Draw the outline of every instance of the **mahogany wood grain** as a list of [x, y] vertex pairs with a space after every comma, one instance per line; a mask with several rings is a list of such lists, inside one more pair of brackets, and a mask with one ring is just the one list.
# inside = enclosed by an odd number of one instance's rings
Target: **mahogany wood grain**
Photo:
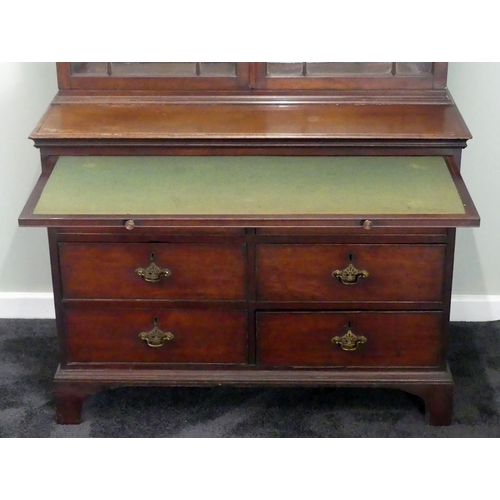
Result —
[[66, 425], [79, 425], [82, 421], [82, 411], [85, 400], [88, 396], [94, 392], [90, 390], [83, 394], [77, 392], [76, 386], [69, 386], [71, 390], [64, 394], [54, 393], [55, 416], [57, 424]]
[[272, 227], [255, 229], [245, 228], [203, 227], [199, 228], [186, 226], [187, 227], [157, 228], [153, 232], [146, 228], [136, 228], [132, 231], [128, 231], [123, 228], [102, 228], [96, 227], [58, 228], [59, 241], [83, 241], [99, 243], [105, 242], [136, 243], [180, 242], [201, 243], [234, 243], [241, 244], [246, 242], [273, 243], [396, 243], [404, 244], [419, 243], [447, 243], [447, 230], [442, 228], [373, 228], [368, 231], [360, 227], [352, 228], [309, 227], [303, 228], [280, 228]]
[[305, 244], [319, 243], [326, 244], [399, 244], [430, 244], [447, 243], [446, 230], [441, 228], [384, 228], [378, 227], [367, 230], [359, 227], [355, 228], [310, 227], [300, 228], [289, 228], [285, 227], [280, 229], [274, 228], [257, 228], [257, 242], [262, 243], [275, 243], [288, 244], [292, 243]]
[[[438, 367], [441, 359], [441, 313], [420, 313], [408, 312], [404, 313], [386, 312], [367, 313], [354, 311], [349, 313], [343, 312], [329, 312], [261, 313], [257, 314], [258, 364], [262, 366], [325, 367], [339, 368], [364, 366], [378, 368], [385, 367]], [[357, 336], [364, 336], [367, 340], [366, 344], [361, 345], [354, 351], [345, 351], [331, 341], [336, 336], [342, 337], [349, 329]]]
[[417, 369], [395, 370], [374, 369], [330, 370], [319, 369], [309, 370], [247, 369], [206, 370], [185, 368], [164, 370], [157, 369], [129, 370], [116, 365], [105, 369], [95, 368], [89, 369], [78, 367], [66, 368], [58, 367], [55, 377], [54, 386], [57, 419], [59, 424], [79, 424], [82, 419], [81, 410], [84, 399], [89, 395], [100, 390], [125, 386], [216, 386], [221, 384], [244, 387], [256, 385], [278, 387], [313, 386], [332, 387], [383, 387], [403, 390], [421, 397], [426, 405], [427, 422], [432, 425], [450, 425], [452, 412], [453, 381], [448, 368], [437, 371]]
[[[245, 245], [204, 244], [167, 244], [161, 243], [139, 244], [106, 244], [60, 243], [60, 261], [64, 298], [135, 299], [163, 299], [236, 300], [245, 298], [245, 284], [246, 267]], [[146, 268], [151, 264], [150, 256], [153, 252], [156, 266], [171, 270], [171, 276], [163, 277], [156, 283], [147, 282], [134, 271], [139, 268]]]
[[215, 144], [208, 139], [193, 140], [173, 139], [144, 140], [138, 139], [109, 139], [103, 140], [91, 139], [81, 140], [75, 139], [70, 141], [63, 139], [35, 139], [35, 145], [46, 155], [98, 156], [102, 155], [113, 156], [181, 156], [185, 155], [198, 156], [207, 155], [230, 156], [276, 155], [281, 156], [448, 156], [453, 156], [457, 147], [465, 147], [465, 141], [460, 139], [426, 140], [407, 140], [403, 138], [390, 140], [362, 139], [332, 139], [316, 140], [312, 139], [280, 140], [263, 138], [254, 140], [227, 139], [218, 141]]
[[63, 367], [59, 366], [55, 375], [55, 382], [59, 388], [72, 384], [75, 388], [81, 385], [115, 387], [131, 385], [140, 386], [148, 385], [155, 386], [214, 386], [222, 384], [242, 387], [256, 385], [280, 387], [306, 386], [373, 387], [397, 387], [409, 392], [422, 387], [445, 385], [454, 385], [448, 365], [439, 370], [423, 368], [396, 370], [391, 368], [376, 370], [361, 367], [345, 370], [327, 368], [311, 369], [306, 368], [296, 369], [279, 369], [259, 367], [249, 367], [249, 369], [242, 369], [238, 366], [227, 369], [210, 369], [204, 366], [185, 366], [179, 369], [160, 370], [147, 364], [142, 365], [144, 369], [131, 370], [115, 364], [112, 369], [95, 367], [91, 369], [79, 365]]
[[54, 301], [56, 321], [56, 326], [59, 345], [59, 350], [60, 358], [64, 360], [67, 356], [67, 340], [64, 321], [64, 306], [62, 300], [62, 288], [61, 275], [59, 263], [58, 232], [57, 228], [48, 228], [47, 231], [48, 235], [50, 262], [51, 269], [52, 287], [54, 297]]
[[346, 237], [350, 238], [360, 236], [370, 239], [377, 236], [384, 238], [388, 236], [394, 236], [403, 238], [408, 235], [424, 237], [439, 235], [439, 236], [447, 234], [445, 229], [431, 228], [391, 228], [387, 229], [373, 228], [369, 231], [361, 231], [355, 228], [346, 228], [340, 229], [316, 227], [297, 229], [299, 228], [274, 227], [276, 228], [269, 228], [257, 229], [257, 235], [276, 236], [294, 236], [301, 238], [312, 236], [317, 236], [326, 235], [338, 237]]
[[205, 239], [215, 237], [219, 239], [224, 236], [225, 240], [232, 237], [244, 237], [246, 233], [245, 229], [241, 228], [225, 228], [217, 227], [195, 228], [158, 228], [153, 232], [140, 228], [136, 228], [132, 231], [124, 231], [124, 228], [108, 228], [105, 230], [99, 228], [87, 227], [76, 230], [60, 228], [59, 232], [60, 236], [71, 235], [70, 238], [77, 236], [96, 237], [101, 241], [104, 236], [119, 238], [127, 238], [131, 240], [138, 239], [142, 241], [167, 241], [171, 238], [175, 239], [179, 237], [191, 238], [193, 237], [200, 238], [201, 242]]
[[434, 384], [424, 385], [426, 384], [409, 386], [402, 385], [401, 389], [407, 392], [418, 396], [423, 399], [425, 406], [425, 417], [428, 424], [434, 426], [447, 426], [452, 423], [454, 386], [450, 379], [449, 383]]
[[[257, 246], [256, 260], [259, 300], [304, 301], [308, 300], [355, 301], [441, 301], [445, 245], [361, 245], [357, 244], [331, 245], [271, 245], [262, 244]], [[333, 271], [346, 269], [351, 263], [359, 271], [368, 271], [368, 277], [359, 279], [357, 283], [346, 285], [331, 275]]]
[[[77, 308], [68, 308], [65, 315], [68, 349], [68, 362], [110, 362], [189, 363], [247, 363], [247, 319], [245, 310], [153, 309], [103, 309], [81, 310]], [[171, 332], [174, 336], [173, 340], [167, 341], [160, 347], [150, 347], [145, 340], [139, 338], [140, 332], [148, 332], [152, 330], [155, 317], [159, 328], [165, 332]]]
[[238, 245], [245, 244], [245, 236], [246, 232], [245, 228], [213, 228], [209, 227], [197, 228], [184, 227], [162, 228], [158, 228], [154, 232], [146, 228], [136, 228], [132, 231], [128, 231], [125, 227], [103, 228], [88, 226], [90, 227], [66, 228], [59, 228], [59, 241], [63, 242], [116, 243], [162, 243], [225, 244], [233, 244]]
[[248, 335], [249, 341], [248, 345], [249, 359], [249, 363], [255, 364], [256, 354], [256, 327], [255, 323], [256, 295], [256, 277], [255, 254], [255, 248], [256, 230], [253, 228], [247, 228], [246, 232], [247, 234], [247, 282], [246, 295], [248, 303]]
[[[252, 227], [256, 228], [275, 227], [279, 226], [293, 228], [317, 227], [334, 228], [360, 228], [368, 218], [376, 228], [407, 228], [411, 227], [434, 228], [463, 227], [479, 227], [480, 217], [474, 207], [468, 206], [464, 214], [427, 214], [417, 215], [365, 214], [362, 218], [354, 214], [314, 215], [227, 215], [161, 215], [135, 214], [133, 219], [136, 226], [144, 229], [153, 230], [157, 228], [204, 228], [217, 226], [227, 228], [245, 228]], [[28, 201], [18, 220], [20, 227], [55, 227], [62, 228], [95, 227], [109, 228], [124, 227], [127, 221], [131, 218], [130, 214], [102, 215], [77, 215], [33, 214], [32, 208], [36, 196], [33, 192], [34, 198]]]
[[306, 105], [315, 104], [339, 104], [362, 105], [370, 104], [393, 105], [452, 105], [453, 100], [447, 88], [438, 89], [371, 89], [311, 90], [306, 89], [270, 90], [254, 89], [236, 90], [229, 92], [205, 90], [201, 92], [194, 90], [177, 91], [153, 90], [93, 90], [61, 89], [53, 100], [53, 104], [75, 104], [98, 103], [102, 105], [131, 104], [201, 104], [223, 105], [228, 104], [259, 104], [263, 105], [292, 104]]
[[219, 140], [230, 139], [250, 140], [261, 139], [268, 141], [274, 139], [286, 140], [295, 139], [305, 140], [318, 139], [365, 139], [386, 140], [390, 139], [467, 140], [471, 135], [456, 107], [452, 105], [439, 106], [421, 105], [330, 105], [326, 104], [305, 106], [297, 105], [201, 105], [147, 104], [103, 106], [90, 104], [86, 105], [52, 105], [30, 137], [34, 140], [72, 140], [97, 139], [101, 140], [124, 139], [144, 140], [173, 139]]
[[[181, 80], [73, 77], [68, 63], [58, 63], [59, 92], [31, 135], [42, 156], [42, 176], [20, 216], [20, 225], [48, 226], [61, 363], [53, 380], [57, 422], [79, 424], [84, 399], [95, 391], [123, 386], [256, 386], [385, 387], [403, 389], [424, 399], [430, 425], [447, 425], [452, 421], [453, 381], [446, 362], [456, 226], [477, 226], [480, 220], [459, 173], [461, 153], [471, 135], [446, 87], [447, 63], [433, 63], [431, 77], [376, 80], [370, 77], [315, 79], [266, 78], [264, 63], [239, 63], [238, 78], [198, 80], [199, 90], [175, 90]], [[331, 217], [312, 216], [220, 217], [176, 217], [136, 214], [134, 231], [127, 231], [123, 225], [131, 216], [37, 216], [32, 213], [58, 155], [126, 155], [439, 156], [444, 156], [465, 205], [465, 216], [350, 216], [342, 213]], [[148, 264], [151, 248], [159, 265], [171, 268], [173, 276], [158, 284], [144, 283], [133, 271]], [[341, 285], [330, 273], [345, 266], [349, 252], [357, 269], [366, 267], [371, 275], [354, 286]], [[162, 330], [174, 333], [174, 340], [159, 348], [150, 348], [138, 336], [139, 332], [151, 330], [155, 316]], [[366, 336], [368, 342], [352, 352], [344, 352], [330, 340], [345, 333], [350, 321], [353, 333]], [[366, 217], [374, 222], [370, 232], [362, 228]]]

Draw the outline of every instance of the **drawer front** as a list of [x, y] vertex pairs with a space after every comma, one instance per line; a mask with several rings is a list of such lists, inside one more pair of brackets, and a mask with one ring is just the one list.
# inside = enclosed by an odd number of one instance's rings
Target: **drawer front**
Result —
[[396, 313], [392, 312], [362, 313], [358, 312], [348, 313], [320, 312], [322, 313], [257, 313], [258, 363], [264, 366], [345, 367], [434, 367], [440, 365], [442, 340], [442, 313]]
[[199, 244], [114, 244], [60, 243], [59, 247], [63, 298], [155, 299], [230, 300], [242, 300], [245, 296], [245, 245]]
[[67, 333], [67, 352], [68, 362], [128, 362], [171, 363], [222, 363], [241, 364], [247, 362], [247, 311], [195, 310], [180, 309], [168, 310], [123, 309], [72, 309], [66, 311], [65, 318]]
[[445, 254], [445, 245], [300, 245], [262, 244], [256, 249], [258, 300], [277, 301], [442, 301]]

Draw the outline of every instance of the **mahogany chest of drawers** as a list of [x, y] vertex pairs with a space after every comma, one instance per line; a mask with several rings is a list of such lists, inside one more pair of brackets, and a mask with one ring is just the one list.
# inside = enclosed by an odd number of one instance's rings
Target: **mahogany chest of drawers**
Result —
[[445, 88], [437, 96], [428, 90], [409, 93], [398, 104], [379, 94], [377, 103], [359, 105], [357, 95], [309, 93], [282, 95], [249, 102], [248, 90], [237, 96], [192, 94], [188, 103], [185, 95], [150, 93], [149, 98], [135, 98], [123, 92], [90, 96], [70, 88], [63, 64], [59, 68], [63, 87], [32, 136], [42, 155], [42, 175], [20, 218], [21, 225], [48, 225], [61, 362], [54, 379], [57, 422], [80, 423], [84, 397], [98, 390], [126, 385], [188, 386], [192, 385], [357, 386], [399, 388], [424, 398], [429, 424], [448, 425], [452, 417], [453, 381], [446, 363], [455, 227], [478, 225], [479, 218], [459, 173], [460, 153], [470, 135]]

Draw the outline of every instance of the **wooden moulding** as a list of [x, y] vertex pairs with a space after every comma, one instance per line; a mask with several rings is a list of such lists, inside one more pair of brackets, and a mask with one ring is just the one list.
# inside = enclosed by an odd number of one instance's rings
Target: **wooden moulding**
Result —
[[275, 105], [263, 104], [161, 104], [157, 103], [125, 104], [95, 104], [90, 101], [84, 104], [54, 104], [49, 107], [30, 137], [38, 145], [61, 144], [61, 140], [68, 146], [86, 140], [93, 140], [104, 144], [111, 141], [146, 141], [153, 145], [155, 141], [171, 140], [186, 144], [190, 141], [204, 142], [208, 147], [216, 147], [218, 142], [231, 140], [248, 141], [260, 140], [269, 143], [278, 141], [306, 143], [310, 141], [368, 140], [377, 141], [397, 140], [405, 142], [412, 140], [425, 141], [465, 141], [471, 138], [471, 134], [455, 105], [374, 105], [330, 104], [326, 103], [312, 104], [279, 103]]
[[215, 386], [228, 385], [244, 387], [249, 386], [257, 386], [292, 387], [296, 386], [363, 387], [382, 387], [398, 389], [417, 395], [423, 399], [426, 407], [426, 420], [431, 425], [449, 425], [451, 420], [453, 396], [453, 382], [449, 369], [442, 371], [378, 371], [289, 370], [184, 370], [135, 370], [64, 369], [58, 368], [54, 382], [54, 390], [57, 422], [61, 424], [77, 424], [81, 422], [83, 401], [90, 395], [100, 390], [128, 386]]

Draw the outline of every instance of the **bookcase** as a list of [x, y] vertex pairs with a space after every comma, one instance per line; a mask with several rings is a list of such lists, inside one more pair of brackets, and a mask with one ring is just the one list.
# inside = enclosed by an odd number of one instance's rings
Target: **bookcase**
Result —
[[471, 135], [446, 87], [447, 63], [206, 63], [57, 63], [59, 91], [30, 137], [41, 153], [41, 176], [19, 219], [21, 225], [48, 227], [61, 362], [53, 380], [57, 422], [71, 424], [81, 422], [84, 398], [96, 391], [125, 386], [332, 386], [356, 386], [400, 389], [422, 397], [429, 424], [446, 426], [452, 421], [453, 381], [446, 359], [456, 227], [479, 226], [479, 217], [460, 174], [461, 153]]

